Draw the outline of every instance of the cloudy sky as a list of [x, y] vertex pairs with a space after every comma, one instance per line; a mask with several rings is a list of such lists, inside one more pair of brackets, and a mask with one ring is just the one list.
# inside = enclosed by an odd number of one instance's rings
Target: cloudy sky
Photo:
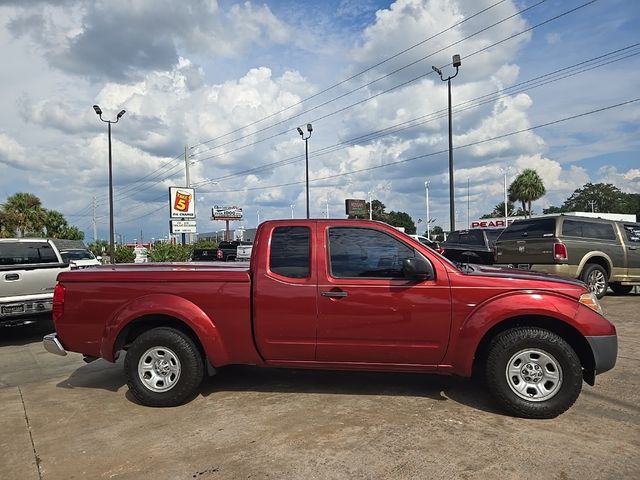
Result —
[[0, 203], [16, 192], [34, 192], [46, 207], [60, 211], [93, 241], [94, 202], [98, 238], [108, 238], [108, 130], [91, 108], [98, 103], [109, 120], [124, 108], [126, 113], [112, 131], [113, 151], [115, 231], [129, 240], [167, 237], [169, 216], [168, 187], [185, 185], [185, 145], [188, 153], [192, 186], [196, 187], [198, 232], [222, 229], [223, 223], [208, 220], [213, 205], [238, 205], [244, 208], [247, 229], [259, 220], [306, 216], [304, 143], [295, 128], [312, 122], [313, 130], [309, 143], [310, 207], [312, 217], [344, 217], [344, 198], [378, 198], [391, 210], [408, 212], [415, 221], [426, 218], [425, 183], [428, 179], [431, 217], [446, 230], [449, 226], [447, 89], [431, 65], [452, 76], [451, 55], [460, 53], [463, 63], [453, 84], [453, 129], [457, 228], [489, 211], [503, 199], [503, 171], [507, 168], [509, 182], [524, 168], [535, 168], [546, 183], [547, 195], [533, 204], [535, 212], [560, 203], [586, 182], [608, 182], [629, 193], [640, 193], [640, 3], [634, 0], [352, 0], [298, 1], [132, 0], [0, 0], [0, 112]]

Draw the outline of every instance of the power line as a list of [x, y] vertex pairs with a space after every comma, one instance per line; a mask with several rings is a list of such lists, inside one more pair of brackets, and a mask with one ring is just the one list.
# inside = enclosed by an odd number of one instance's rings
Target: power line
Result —
[[[539, 2], [521, 10], [473, 33], [453, 43], [441, 48], [375, 79], [358, 87], [308, 109], [302, 112], [248, 134], [242, 136], [199, 152], [194, 155], [198, 155], [214, 149], [220, 148], [239, 141], [282, 124], [286, 123], [295, 118], [300, 117], [350, 95], [371, 85], [398, 73], [429, 58], [492, 28], [509, 20], [543, 3], [548, 0], [540, 0]], [[391, 89], [381, 92], [383, 94], [434, 73], [431, 69], [427, 73], [414, 78], [408, 82], [403, 83]], [[268, 140], [284, 134], [288, 133], [289, 129], [265, 138], [259, 141]], [[312, 123], [324, 119], [325, 117], [321, 117], [310, 122]], [[375, 95], [363, 100], [363, 102], [375, 97], [379, 95]], [[330, 116], [344, 110], [338, 110], [337, 112], [333, 112]], [[472, 54], [464, 57], [469, 58]], [[346, 107], [350, 108], [356, 104]]]
[[507, 0], [501, 0], [471, 15], [443, 30], [412, 45], [361, 71], [330, 86], [283, 109], [250, 123], [209, 140], [203, 141], [191, 147], [192, 148], [218, 140], [268, 119], [278, 115], [336, 88], [390, 61], [447, 32], [499, 5]]
[[[576, 119], [628, 105], [640, 101], [640, 97], [626, 101], [558, 119], [493, 137], [457, 146], [453, 149], [458, 150], [501, 139]], [[425, 154], [382, 164], [318, 178], [310, 180], [310, 182], [316, 182], [338, 178], [358, 173], [380, 169], [434, 156], [441, 155], [447, 153], [448, 149], [443, 149]], [[305, 180], [280, 184], [242, 189], [245, 191], [253, 191], [305, 184]], [[126, 223], [152, 214], [167, 206], [162, 204], [162, 206], [144, 214], [124, 220], [117, 220], [121, 223]], [[238, 190], [221, 190], [217, 193], [234, 193]]]
[[[546, 73], [503, 89], [479, 96], [456, 105], [453, 108], [456, 113], [479, 107], [505, 97], [562, 80], [639, 54], [640, 50], [633, 51], [640, 43], [636, 43], [574, 64], [551, 72]], [[343, 146], [359, 144], [358, 141], [364, 139], [368, 141], [417, 127], [446, 116], [448, 110], [443, 109], [349, 139], [314, 151], [314, 158], [341, 150]], [[210, 180], [193, 184], [196, 188], [212, 181], [220, 181], [235, 177], [259, 172], [276, 168], [300, 161], [304, 156], [296, 155], [283, 160], [229, 174]], [[600, 62], [593, 65], [585, 66], [595, 62]], [[571, 71], [579, 67], [581, 69]], [[556, 75], [565, 72], [560, 76]]]
[[[310, 120], [310, 123], [317, 123], [330, 117], [359, 105], [363, 104], [397, 89], [406, 86], [432, 74], [433, 70], [429, 70], [428, 72], [417, 76], [390, 88], [379, 92], [366, 98], [348, 105], [339, 109], [316, 118]], [[598, 1], [599, 0], [592, 0], [548, 19], [505, 38], [485, 47], [479, 49], [465, 56], [465, 58], [469, 58], [486, 51], [494, 47], [532, 30], [576, 11]], [[212, 158], [217, 158], [242, 149], [247, 148], [282, 135], [289, 133], [291, 129], [286, 129], [270, 136], [241, 146], [229, 151], [195, 160], [195, 162], [200, 162]], [[266, 127], [254, 133], [258, 133], [272, 127]], [[464, 40], [464, 39], [445, 47], [445, 49]], [[314, 108], [302, 113], [301, 115], [316, 108]], [[227, 142], [221, 146], [233, 142]], [[278, 122], [276, 125], [284, 122]], [[247, 136], [238, 139], [246, 138]]]

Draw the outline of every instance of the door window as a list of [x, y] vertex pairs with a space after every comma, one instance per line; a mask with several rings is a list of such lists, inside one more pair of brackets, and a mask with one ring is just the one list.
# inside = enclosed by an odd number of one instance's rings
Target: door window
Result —
[[273, 231], [271, 241], [269, 264], [270, 271], [276, 274], [292, 278], [305, 278], [309, 276], [310, 272], [310, 231], [309, 227], [294, 226], [289, 227], [276, 227]]
[[403, 260], [407, 258], [415, 258], [417, 254], [414, 249], [385, 233], [377, 230], [361, 228], [337, 227], [328, 230], [330, 267], [331, 275], [336, 278], [404, 278], [403, 269]]
[[58, 259], [51, 246], [45, 242], [0, 242], [0, 265], [36, 264], [41, 263], [57, 263]]

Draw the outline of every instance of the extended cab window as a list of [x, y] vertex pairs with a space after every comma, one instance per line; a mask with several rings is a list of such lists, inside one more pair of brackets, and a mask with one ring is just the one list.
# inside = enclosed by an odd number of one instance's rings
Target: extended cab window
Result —
[[626, 233], [627, 239], [630, 242], [636, 243], [640, 243], [640, 224], [625, 224], [624, 229]]
[[596, 239], [609, 240], [616, 240], [613, 224], [582, 221], [565, 219], [563, 223], [562, 230], [563, 235], [567, 236]]
[[290, 227], [278, 227], [273, 230], [271, 241], [269, 264], [271, 272], [284, 276], [292, 278], [305, 278], [309, 276], [310, 270], [310, 231], [308, 227], [303, 227], [294, 226]]
[[41, 263], [56, 263], [59, 261], [51, 246], [45, 242], [0, 242], [0, 265], [36, 264]]
[[331, 276], [338, 278], [352, 278], [356, 277], [379, 278], [403, 278], [402, 264], [405, 258], [416, 258], [416, 253], [413, 249], [391, 236], [383, 232], [371, 229], [361, 228], [338, 227], [329, 229], [328, 233], [330, 266]]

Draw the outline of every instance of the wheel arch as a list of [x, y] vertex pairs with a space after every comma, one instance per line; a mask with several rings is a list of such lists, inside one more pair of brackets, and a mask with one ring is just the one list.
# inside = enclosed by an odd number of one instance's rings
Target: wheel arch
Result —
[[101, 344], [101, 356], [109, 361], [114, 361], [117, 357], [118, 353], [142, 333], [156, 327], [169, 327], [174, 328], [188, 335], [199, 347], [211, 365], [222, 365], [228, 363], [228, 355], [219, 331], [212, 318], [208, 317], [198, 306], [179, 296], [164, 294], [152, 294], [137, 298], [123, 307], [106, 325]]
[[607, 275], [607, 280], [611, 277], [613, 265], [611, 258], [605, 253], [600, 251], [593, 251], [585, 255], [580, 262], [577, 272], [577, 278], [581, 278], [586, 267], [590, 264], [597, 264], [603, 267]]
[[523, 315], [506, 319], [495, 325], [488, 330], [481, 339], [476, 348], [473, 364], [473, 370], [475, 375], [479, 371], [487, 357], [488, 349], [492, 339], [501, 333], [512, 328], [523, 327], [537, 327], [545, 329], [556, 334], [566, 341], [576, 353], [582, 365], [584, 379], [592, 386], [595, 381], [595, 360], [590, 346], [584, 336], [574, 327], [556, 318], [548, 317], [541, 315]]

